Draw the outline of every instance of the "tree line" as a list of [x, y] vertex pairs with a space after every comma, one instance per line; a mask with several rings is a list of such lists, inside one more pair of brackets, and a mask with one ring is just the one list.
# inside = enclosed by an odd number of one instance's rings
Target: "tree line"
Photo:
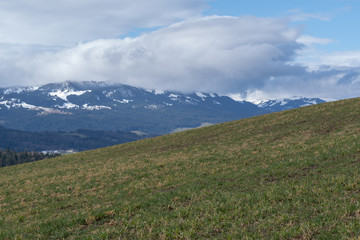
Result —
[[8, 147], [4, 150], [0, 150], [0, 167], [2, 167], [14, 165], [19, 164], [36, 161], [53, 157], [60, 156], [60, 154], [52, 154], [46, 153], [46, 154], [39, 152], [30, 152], [26, 151], [18, 152], [12, 150]]

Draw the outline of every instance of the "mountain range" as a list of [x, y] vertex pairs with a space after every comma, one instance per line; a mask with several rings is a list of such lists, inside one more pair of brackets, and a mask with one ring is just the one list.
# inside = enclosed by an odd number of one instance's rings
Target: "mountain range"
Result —
[[285, 99], [264, 101], [258, 104], [245, 101], [236, 101], [227, 96], [221, 96], [215, 93], [204, 93], [200, 92], [184, 93], [169, 91], [149, 90], [137, 87], [120, 84], [110, 84], [103, 82], [94, 82], [90, 81], [80, 82], [67, 81], [62, 83], [54, 83], [41, 86], [9, 88], [0, 88], [0, 125], [7, 128], [29, 131], [74, 131], [82, 129], [133, 132], [139, 135], [156, 134], [166, 134], [181, 129], [195, 128], [202, 125], [213, 124], [279, 111], [325, 102], [324, 100], [317, 98], [306, 98], [300, 97]]

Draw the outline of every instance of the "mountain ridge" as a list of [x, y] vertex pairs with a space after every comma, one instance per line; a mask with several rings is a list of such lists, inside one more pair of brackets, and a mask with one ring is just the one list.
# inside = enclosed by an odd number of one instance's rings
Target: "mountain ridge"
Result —
[[[53, 83], [35, 87], [13, 88], [0, 89], [0, 122], [4, 126], [10, 128], [29, 131], [55, 131], [59, 130], [72, 131], [82, 128], [101, 130], [140, 131], [151, 134], [165, 134], [179, 128], [191, 128], [199, 126], [204, 123], [210, 123], [214, 124], [298, 107], [311, 104], [321, 103], [326, 101], [316, 98], [308, 98], [286, 99], [279, 103], [268, 101], [258, 105], [245, 101], [236, 101], [226, 96], [221, 96], [215, 93], [208, 93], [194, 92], [188, 94], [172, 91], [149, 90], [122, 84], [111, 84], [104, 82], [74, 82], [68, 81], [61, 83]], [[26, 118], [28, 122], [18, 121], [19, 116]]]

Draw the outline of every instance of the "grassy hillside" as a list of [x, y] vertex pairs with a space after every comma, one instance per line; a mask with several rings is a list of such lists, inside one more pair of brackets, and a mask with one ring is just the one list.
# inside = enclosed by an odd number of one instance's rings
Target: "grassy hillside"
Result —
[[360, 234], [360, 98], [317, 105], [213, 126], [81, 153], [37, 162], [0, 169], [0, 239], [63, 239], [110, 239], [114, 238], [145, 239], [227, 238], [248, 239], [331, 239], [358, 238]]

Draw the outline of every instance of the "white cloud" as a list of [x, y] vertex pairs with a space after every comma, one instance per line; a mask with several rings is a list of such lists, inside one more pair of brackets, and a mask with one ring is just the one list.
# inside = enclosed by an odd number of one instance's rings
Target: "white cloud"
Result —
[[225, 17], [214, 16], [208, 17], [196, 18], [175, 24], [136, 38], [114, 39], [106, 39], [80, 44], [75, 47], [54, 54], [51, 52], [39, 55], [18, 63], [38, 84], [50, 81], [79, 80], [109, 80], [148, 88], [165, 89], [174, 89], [182, 91], [212, 91], [217, 92], [242, 91], [248, 88], [261, 86], [269, 76], [281, 76], [295, 73], [303, 69], [286, 64], [295, 57], [296, 50], [303, 46], [295, 41], [301, 32], [288, 27], [288, 22], [280, 19], [276, 19], [249, 17]]
[[332, 39], [324, 38], [319, 38], [307, 35], [301, 35], [297, 40], [297, 42], [302, 44], [307, 45], [320, 44], [325, 45], [330, 43], [334, 41]]
[[290, 11], [288, 11], [289, 16], [290, 14], [290, 19], [293, 21], [305, 21], [311, 19], [315, 19], [323, 21], [330, 21], [333, 14], [315, 13], [308, 13], [304, 12], [300, 9], [293, 9]]
[[360, 51], [346, 51], [344, 52], [323, 53], [320, 55], [314, 56], [313, 60], [310, 62], [306, 62], [307, 65], [327, 65], [335, 67], [359, 67], [360, 69]]
[[257, 102], [266, 99], [275, 99], [294, 96], [315, 97], [326, 99], [342, 99], [360, 96], [360, 68], [335, 69], [329, 66], [324, 66], [314, 71], [303, 74], [284, 77], [279, 77], [266, 82], [263, 87], [256, 89], [247, 91], [246, 95], [236, 96], [240, 99]]
[[2, 42], [16, 44], [35, 44], [54, 45], [73, 44], [82, 41], [86, 41], [95, 40], [101, 38], [114, 38], [125, 34], [130, 30], [137, 28], [149, 28], [163, 26], [194, 16], [199, 15], [206, 7], [205, 0], [154, 0], [150, 1], [146, 0], [67, 0], [58, 1], [37, 0], [13, 0], [9, 1], [0, 1], [0, 38]]
[[328, 44], [330, 39], [323, 39], [301, 34], [300, 30], [289, 27], [289, 22], [283, 19], [249, 17], [238, 17], [213, 16], [193, 18], [170, 25], [134, 38], [101, 39], [84, 43], [80, 43], [73, 47], [67, 48], [15, 45], [4, 44], [5, 48], [0, 49], [0, 78], [3, 86], [16, 85], [30, 85], [71, 80], [105, 80], [143, 87], [148, 89], [215, 92], [222, 94], [231, 94], [238, 99], [256, 100], [285, 97], [296, 95], [301, 96], [331, 98], [342, 98], [360, 96], [360, 52], [350, 52], [324, 54], [313, 51], [314, 44]]

